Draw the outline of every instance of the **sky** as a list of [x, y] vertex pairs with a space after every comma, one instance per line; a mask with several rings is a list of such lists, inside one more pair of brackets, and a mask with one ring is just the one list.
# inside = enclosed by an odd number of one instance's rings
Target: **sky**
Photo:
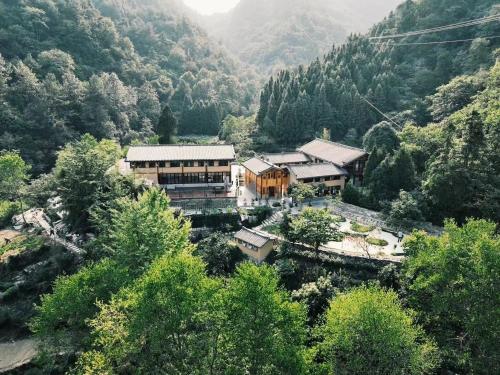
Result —
[[214, 13], [218, 13], [225, 12], [233, 8], [240, 0], [183, 0], [185, 4], [195, 10], [204, 15], [209, 15]]

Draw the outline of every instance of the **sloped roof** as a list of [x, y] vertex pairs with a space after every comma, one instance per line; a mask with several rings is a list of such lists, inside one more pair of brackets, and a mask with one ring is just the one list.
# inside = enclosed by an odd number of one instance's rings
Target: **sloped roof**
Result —
[[129, 162], [152, 161], [175, 161], [198, 160], [235, 160], [236, 158], [234, 148], [232, 145], [146, 145], [142, 146], [131, 146], [128, 151], [126, 161]]
[[267, 244], [268, 242], [273, 240], [272, 238], [262, 233], [243, 227], [240, 231], [235, 234], [235, 238], [260, 248]]
[[276, 166], [271, 163], [261, 159], [257, 158], [252, 158], [242, 164], [244, 168], [248, 169], [256, 175], [259, 175], [269, 170], [274, 169], [278, 169], [280, 168]]
[[303, 153], [299, 152], [288, 152], [290, 153], [268, 154], [263, 154], [263, 158], [273, 164], [293, 164], [309, 162], [310, 160], [308, 156]]
[[332, 176], [337, 176], [348, 175], [348, 172], [342, 168], [330, 163], [324, 163], [320, 164], [294, 165], [288, 166], [288, 170], [295, 175], [297, 179], [302, 179], [323, 177]]
[[315, 139], [298, 150], [312, 157], [326, 161], [342, 167], [368, 154], [365, 150], [337, 143], [319, 139]]

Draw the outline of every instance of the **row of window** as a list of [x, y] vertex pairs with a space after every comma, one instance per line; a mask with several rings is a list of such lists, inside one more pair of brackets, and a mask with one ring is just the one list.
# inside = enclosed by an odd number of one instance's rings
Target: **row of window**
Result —
[[341, 176], [327, 176], [329, 177], [317, 178], [309, 178], [300, 180], [301, 182], [306, 183], [321, 182], [332, 181], [336, 181], [341, 179]]
[[256, 246], [239, 239], [236, 239], [236, 242], [241, 245], [249, 249], [254, 251], [258, 251], [259, 250]]
[[224, 183], [226, 179], [228, 180], [230, 179], [229, 175], [221, 172], [215, 173], [188, 173], [182, 174], [178, 173], [166, 174], [159, 174], [159, 184], [164, 185], [169, 185], [202, 184], [209, 183], [207, 184], [218, 183]]
[[158, 162], [131, 162], [131, 167], [134, 168], [157, 168], [155, 167], [164, 168], [168, 167], [173, 168], [177, 168], [182, 166], [187, 167], [202, 167], [209, 166], [207, 167], [219, 166], [224, 167], [229, 166], [229, 161], [182, 161], [184, 162], [178, 161], [173, 161], [169, 162], [162, 161]]

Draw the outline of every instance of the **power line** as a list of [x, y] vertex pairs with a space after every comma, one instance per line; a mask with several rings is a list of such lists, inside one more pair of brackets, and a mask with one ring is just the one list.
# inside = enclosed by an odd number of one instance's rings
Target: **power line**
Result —
[[452, 40], [443, 41], [423, 42], [419, 42], [397, 43], [371, 43], [376, 45], [397, 46], [421, 45], [428, 45], [445, 44], [456, 43], [473, 41], [477, 39], [488, 39], [486, 40], [500, 38], [500, 35], [498, 36], [482, 37], [466, 39]]
[[390, 117], [383, 112], [379, 109], [371, 102], [363, 96], [361, 94], [360, 96], [361, 98], [374, 109], [385, 118], [390, 121], [393, 125], [395, 125], [398, 130], [402, 130], [403, 128], [403, 126], [399, 124]]
[[485, 17], [478, 19], [466, 21], [461, 22], [443, 26], [431, 28], [415, 31], [404, 33], [390, 35], [370, 37], [369, 40], [378, 40], [398, 38], [421, 35], [430, 33], [439, 32], [461, 28], [468, 27], [500, 20], [500, 14], [491, 16]]

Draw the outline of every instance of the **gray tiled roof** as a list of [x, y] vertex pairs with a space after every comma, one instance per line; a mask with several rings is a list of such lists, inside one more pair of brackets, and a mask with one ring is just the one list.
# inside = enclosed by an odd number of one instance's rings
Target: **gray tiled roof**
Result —
[[145, 146], [131, 146], [128, 151], [126, 161], [130, 162], [153, 161], [175, 161], [198, 160], [227, 160], [231, 161], [236, 159], [233, 145], [147, 145]]
[[294, 174], [297, 179], [315, 178], [331, 176], [348, 175], [348, 172], [342, 168], [338, 167], [333, 164], [329, 163], [324, 163], [320, 164], [296, 165], [288, 166], [290, 172]]
[[276, 164], [293, 164], [309, 162], [310, 160], [308, 156], [300, 152], [289, 152], [291, 153], [268, 154], [263, 154], [263, 158], [271, 163]]
[[319, 139], [316, 139], [300, 148], [299, 151], [303, 152], [311, 157], [330, 162], [342, 167], [366, 155], [367, 155], [366, 151], [361, 149], [332, 142]]
[[279, 169], [278, 167], [264, 160], [257, 158], [252, 158], [242, 164], [244, 168], [245, 168], [257, 175], [259, 175], [262, 173], [274, 168], [278, 168]]
[[235, 234], [235, 238], [260, 248], [267, 244], [268, 242], [273, 240], [271, 237], [267, 236], [262, 233], [243, 227], [240, 231]]

